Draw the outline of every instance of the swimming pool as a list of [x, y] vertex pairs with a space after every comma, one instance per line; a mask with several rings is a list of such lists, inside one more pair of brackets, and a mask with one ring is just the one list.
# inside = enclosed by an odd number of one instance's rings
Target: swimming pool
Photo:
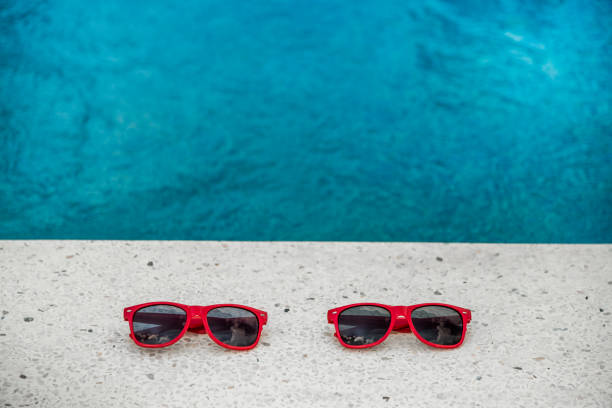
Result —
[[59, 0], [44, 2], [2, 2], [0, 12], [0, 238], [311, 240], [528, 242], [612, 242], [612, 2], [483, 2], [349, 1], [185, 2], [173, 3], [110, 0], [90, 2]]

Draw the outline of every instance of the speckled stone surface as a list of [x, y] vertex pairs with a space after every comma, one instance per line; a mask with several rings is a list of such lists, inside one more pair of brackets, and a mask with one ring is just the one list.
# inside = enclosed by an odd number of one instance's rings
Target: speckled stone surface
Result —
[[[81, 407], [85, 406], [142, 407], [208, 406], [249, 407], [477, 406], [612, 407], [612, 245], [492, 245], [405, 243], [321, 243], [0, 241], [0, 406]], [[129, 328], [122, 318], [122, 307], [155, 300], [168, 300], [189, 304], [242, 303], [268, 311], [270, 317], [258, 347], [248, 352], [229, 351], [213, 343], [207, 335], [189, 334], [171, 348], [152, 350], [139, 348], [128, 338]], [[474, 315], [462, 348], [440, 351], [423, 345], [411, 334], [393, 334], [379, 347], [363, 350], [344, 349], [333, 336], [333, 327], [326, 322], [326, 309], [363, 300], [402, 305], [436, 300], [470, 308]]]

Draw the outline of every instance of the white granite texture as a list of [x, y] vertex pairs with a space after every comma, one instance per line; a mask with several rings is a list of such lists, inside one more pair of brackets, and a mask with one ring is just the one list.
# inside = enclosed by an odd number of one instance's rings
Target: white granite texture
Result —
[[[190, 406], [251, 407], [438, 407], [612, 407], [612, 245], [523, 245], [396, 243], [351, 243], [0, 241], [0, 406], [85, 407], [181, 407]], [[128, 324], [122, 320], [123, 307], [157, 299], [203, 305], [224, 302], [242, 303], [268, 311], [270, 318], [257, 348], [243, 353], [220, 348], [208, 336], [189, 333], [173, 347], [155, 350], [139, 348], [128, 338]], [[472, 309], [474, 315], [462, 347], [450, 350], [433, 349], [421, 343], [411, 334], [392, 334], [382, 345], [366, 350], [349, 350], [339, 345], [326, 318], [327, 308], [363, 301], [402, 305], [431, 301], [445, 302]]]

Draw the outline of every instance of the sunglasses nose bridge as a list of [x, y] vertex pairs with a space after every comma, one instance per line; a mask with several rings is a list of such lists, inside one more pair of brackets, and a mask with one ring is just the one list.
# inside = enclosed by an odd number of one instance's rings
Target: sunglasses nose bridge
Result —
[[395, 322], [392, 330], [396, 331], [407, 332], [411, 332], [409, 325], [409, 320], [405, 313], [398, 313], [400, 314], [396, 315]]
[[191, 308], [191, 319], [188, 330], [191, 332], [202, 334], [207, 333], [205, 328], [204, 323], [202, 316], [202, 310], [199, 308]]

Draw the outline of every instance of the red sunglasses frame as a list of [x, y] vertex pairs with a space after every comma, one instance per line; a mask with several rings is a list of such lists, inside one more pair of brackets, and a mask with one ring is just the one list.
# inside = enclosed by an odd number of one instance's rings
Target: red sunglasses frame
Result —
[[[471, 311], [468, 309], [441, 303], [425, 303], [408, 306], [393, 306], [376, 303], [357, 303], [330, 309], [327, 314], [328, 323], [334, 324], [335, 330], [334, 335], [344, 347], [355, 349], [366, 348], [375, 346], [383, 342], [389, 335], [393, 331], [404, 332], [408, 333], [413, 332], [420, 341], [427, 345], [438, 348], [455, 348], [460, 346], [464, 341], [467, 328], [467, 324], [471, 321]], [[344, 342], [341, 337], [338, 325], [338, 317], [342, 311], [357, 306], [377, 306], [385, 309], [389, 311], [391, 315], [391, 321], [388, 330], [381, 339], [373, 343], [362, 345], [350, 345]], [[423, 306], [443, 306], [454, 310], [458, 312], [462, 318], [463, 327], [461, 339], [458, 344], [450, 345], [441, 345], [430, 342], [424, 339], [414, 328], [411, 317], [412, 311]]]
[[[248, 350], [253, 348], [258, 344], [263, 327], [267, 322], [267, 312], [246, 306], [237, 304], [217, 304], [205, 306], [191, 306], [178, 303], [161, 301], [162, 302], [150, 302], [124, 308], [124, 320], [129, 322], [130, 332], [130, 337], [138, 346], [148, 348], [160, 348], [169, 346], [175, 343], [181, 339], [187, 331], [203, 334], [207, 333], [215, 343], [223, 347], [234, 350]], [[137, 340], [134, 334], [133, 323], [133, 317], [135, 313], [142, 308], [155, 305], [168, 305], [178, 307], [186, 312], [187, 319], [184, 328], [178, 336], [167, 343], [159, 344], [145, 344]], [[258, 318], [258, 332], [256, 341], [251, 345], [243, 347], [238, 347], [225, 344], [218, 340], [211, 331], [206, 317], [209, 311], [221, 307], [233, 307], [243, 309], [251, 312]]]

